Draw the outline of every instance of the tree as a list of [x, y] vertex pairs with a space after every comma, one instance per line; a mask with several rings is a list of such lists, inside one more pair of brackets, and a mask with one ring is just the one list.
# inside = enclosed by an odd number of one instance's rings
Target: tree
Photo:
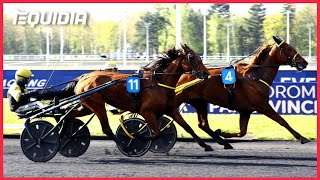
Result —
[[264, 8], [263, 4], [255, 4], [251, 6], [249, 10], [249, 18], [246, 18], [246, 22], [248, 25], [248, 34], [250, 38], [249, 49], [252, 52], [257, 48], [262, 45], [263, 42], [265, 42], [265, 39], [263, 31], [263, 21], [265, 20], [266, 14], [266, 8]]
[[[185, 43], [189, 45], [196, 52], [203, 52], [203, 19], [202, 15], [200, 11], [196, 12], [188, 5], [181, 5], [180, 9], [181, 15], [182, 42], [180, 43]], [[160, 44], [159, 51], [164, 51], [175, 46], [176, 40], [176, 7], [175, 5], [171, 7], [165, 7], [160, 9], [160, 13], [166, 22], [166, 26], [160, 30], [159, 39]]]
[[309, 39], [309, 24], [313, 24], [311, 36], [312, 44], [312, 55], [316, 55], [316, 51], [317, 43], [316, 39], [317, 37], [316, 31], [317, 17], [317, 6], [313, 4], [311, 4], [306, 6], [296, 13], [297, 15], [293, 22], [293, 23], [297, 30], [293, 32], [296, 39], [296, 45], [294, 46], [298, 52], [302, 55], [308, 55]]
[[4, 54], [17, 54], [22, 53], [23, 45], [23, 38], [24, 34], [20, 33], [20, 30], [22, 30], [22, 27], [20, 26], [15, 26], [12, 24], [13, 18], [7, 15], [4, 15], [3, 20], [3, 27], [4, 25], [3, 34], [3, 44]]
[[[295, 31], [297, 31], [296, 27], [295, 27], [293, 22], [296, 16], [296, 5], [294, 4], [284, 4], [282, 8], [281, 13], [282, 13], [284, 17], [283, 20], [283, 24], [287, 25], [287, 11], [289, 11], [289, 26], [290, 24], [289, 30], [290, 30], [289, 34], [290, 40], [290, 44], [293, 46], [295, 46], [297, 42], [295, 41], [296, 39], [294, 32]], [[286, 25], [283, 29], [284, 32], [286, 32], [286, 27], [287, 29]]]
[[249, 45], [248, 39], [250, 38], [247, 38], [247, 32], [245, 28], [243, 27], [245, 26], [240, 26], [239, 29], [239, 55], [243, 56], [247, 54], [249, 51], [250, 53], [250, 49], [247, 47], [249, 47], [248, 43]]
[[146, 33], [147, 27], [148, 25], [149, 45], [149, 52], [152, 52], [157, 54], [159, 50], [160, 43], [158, 38], [161, 32], [161, 29], [164, 29], [167, 25], [168, 23], [166, 19], [162, 16], [161, 15], [159, 10], [158, 10], [154, 12], [148, 12], [143, 16], [142, 16], [140, 21], [137, 22], [135, 26], [137, 30], [136, 33], [135, 38], [134, 45], [137, 51], [141, 52], [145, 52], [146, 50]]
[[[190, 12], [186, 18], [185, 26], [183, 26], [183, 39], [185, 43], [186, 43], [196, 52], [203, 54], [203, 35], [204, 31], [203, 26], [203, 14], [199, 11], [195, 11], [189, 6], [184, 10]], [[182, 13], [185, 14], [187, 13]]]
[[95, 54], [98, 54], [111, 52], [115, 52], [118, 46], [117, 38], [115, 37], [118, 37], [118, 25], [116, 22], [108, 21], [106, 22], [102, 22], [96, 23], [92, 25], [92, 34], [94, 35], [90, 35], [93, 37], [93, 50]]
[[278, 14], [274, 14], [267, 16], [263, 23], [263, 25], [264, 35], [267, 40], [267, 44], [274, 43], [272, 36], [277, 35], [284, 37], [285, 37], [286, 31], [283, 30], [286, 28], [286, 24], [282, 23], [285, 18], [282, 13], [276, 13]]
[[232, 36], [234, 36], [232, 39], [233, 44], [231, 44], [231, 48], [232, 47], [230, 51], [231, 55], [236, 55], [236, 56], [240, 55], [243, 56], [247, 55], [251, 53], [249, 46], [250, 42], [250, 37], [248, 34], [247, 25], [246, 27], [245, 17], [239, 16], [233, 16], [232, 23], [233, 21], [234, 28], [234, 32], [232, 32]]
[[213, 4], [208, 11], [209, 12], [209, 16], [214, 15], [212, 14], [217, 14], [221, 16], [222, 17], [229, 18], [230, 16], [230, 5], [228, 4], [222, 4], [216, 3], [218, 4]]
[[226, 23], [230, 23], [230, 19], [229, 4], [213, 4], [208, 11], [209, 13], [209, 18], [207, 22], [208, 28], [208, 44], [209, 48], [208, 49], [208, 53], [210, 53], [214, 55], [226, 55], [227, 51], [226, 49], [227, 35], [227, 28], [225, 24]]

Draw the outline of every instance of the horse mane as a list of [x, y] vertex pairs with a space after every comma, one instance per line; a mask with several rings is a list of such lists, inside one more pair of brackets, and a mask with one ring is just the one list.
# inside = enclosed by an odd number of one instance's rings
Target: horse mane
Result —
[[251, 59], [253, 59], [250, 64], [243, 63], [239, 63], [238, 66], [246, 66], [243, 69], [243, 74], [247, 74], [253, 70], [254, 65], [258, 65], [262, 63], [264, 59], [264, 58], [271, 50], [273, 46], [274, 45], [264, 45], [266, 46], [261, 46], [256, 50], [255, 50], [254, 54], [255, 56]]
[[157, 60], [153, 61], [146, 65], [142, 67], [141, 68], [147, 71], [155, 71], [155, 72], [159, 71], [163, 71], [168, 65], [170, 63], [174, 60], [179, 56], [181, 51], [176, 49], [174, 47], [170, 49], [164, 54], [161, 54], [161, 56], [159, 60]]

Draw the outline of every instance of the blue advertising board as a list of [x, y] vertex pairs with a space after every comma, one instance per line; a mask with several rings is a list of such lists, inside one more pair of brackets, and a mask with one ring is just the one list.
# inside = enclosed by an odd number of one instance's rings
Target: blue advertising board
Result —
[[[270, 91], [270, 105], [280, 114], [317, 114], [317, 71], [305, 71], [299, 72], [292, 70], [280, 70], [275, 78]], [[90, 72], [90, 70], [76, 70], [72, 71], [68, 70], [55, 70], [51, 76], [52, 71], [46, 70], [32, 70], [34, 76], [27, 86], [29, 90], [36, 89], [40, 89], [72, 80], [81, 75]], [[3, 97], [7, 97], [7, 91], [9, 87], [14, 81], [15, 70], [4, 70], [3, 89]], [[220, 114], [237, 113], [235, 112], [218, 106], [210, 104], [208, 108], [209, 113]], [[196, 111], [188, 104], [187, 106], [183, 108], [183, 112], [188, 113], [192, 113]], [[125, 71], [119, 71], [122, 73], [128, 73], [133, 74], [135, 70], [129, 70]], [[60, 87], [56, 87], [56, 89], [61, 89], [66, 85], [61, 85]]]

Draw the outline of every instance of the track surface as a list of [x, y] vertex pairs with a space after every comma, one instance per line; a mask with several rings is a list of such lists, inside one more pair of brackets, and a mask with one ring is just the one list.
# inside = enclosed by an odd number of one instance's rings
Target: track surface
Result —
[[235, 149], [231, 150], [224, 150], [223, 147], [213, 143], [209, 143], [214, 148], [214, 152], [206, 152], [195, 143], [191, 142], [177, 142], [173, 148], [169, 153], [161, 154], [156, 154], [149, 152], [144, 156], [136, 158], [132, 158], [122, 155], [113, 142], [104, 140], [92, 140], [87, 152], [79, 158], [67, 158], [58, 154], [50, 161], [43, 163], [35, 163], [27, 159], [23, 154], [20, 147], [20, 141], [17, 139], [4, 139], [4, 177], [316, 177], [317, 166], [316, 143], [315, 141], [302, 145], [296, 141], [261, 141], [243, 142], [231, 143]]

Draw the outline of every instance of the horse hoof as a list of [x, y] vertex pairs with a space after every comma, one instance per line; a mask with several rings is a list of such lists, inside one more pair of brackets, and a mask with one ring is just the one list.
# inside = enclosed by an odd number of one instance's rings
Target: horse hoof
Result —
[[221, 135], [221, 129], [217, 129], [215, 132], [216, 134]]
[[232, 147], [231, 145], [227, 143], [227, 144], [224, 145], [224, 149], [233, 149], [233, 145]]
[[205, 150], [206, 151], [213, 151], [212, 147], [208, 145], [206, 145]]
[[311, 141], [305, 138], [301, 138], [300, 140], [302, 145], [303, 144], [310, 142]]

